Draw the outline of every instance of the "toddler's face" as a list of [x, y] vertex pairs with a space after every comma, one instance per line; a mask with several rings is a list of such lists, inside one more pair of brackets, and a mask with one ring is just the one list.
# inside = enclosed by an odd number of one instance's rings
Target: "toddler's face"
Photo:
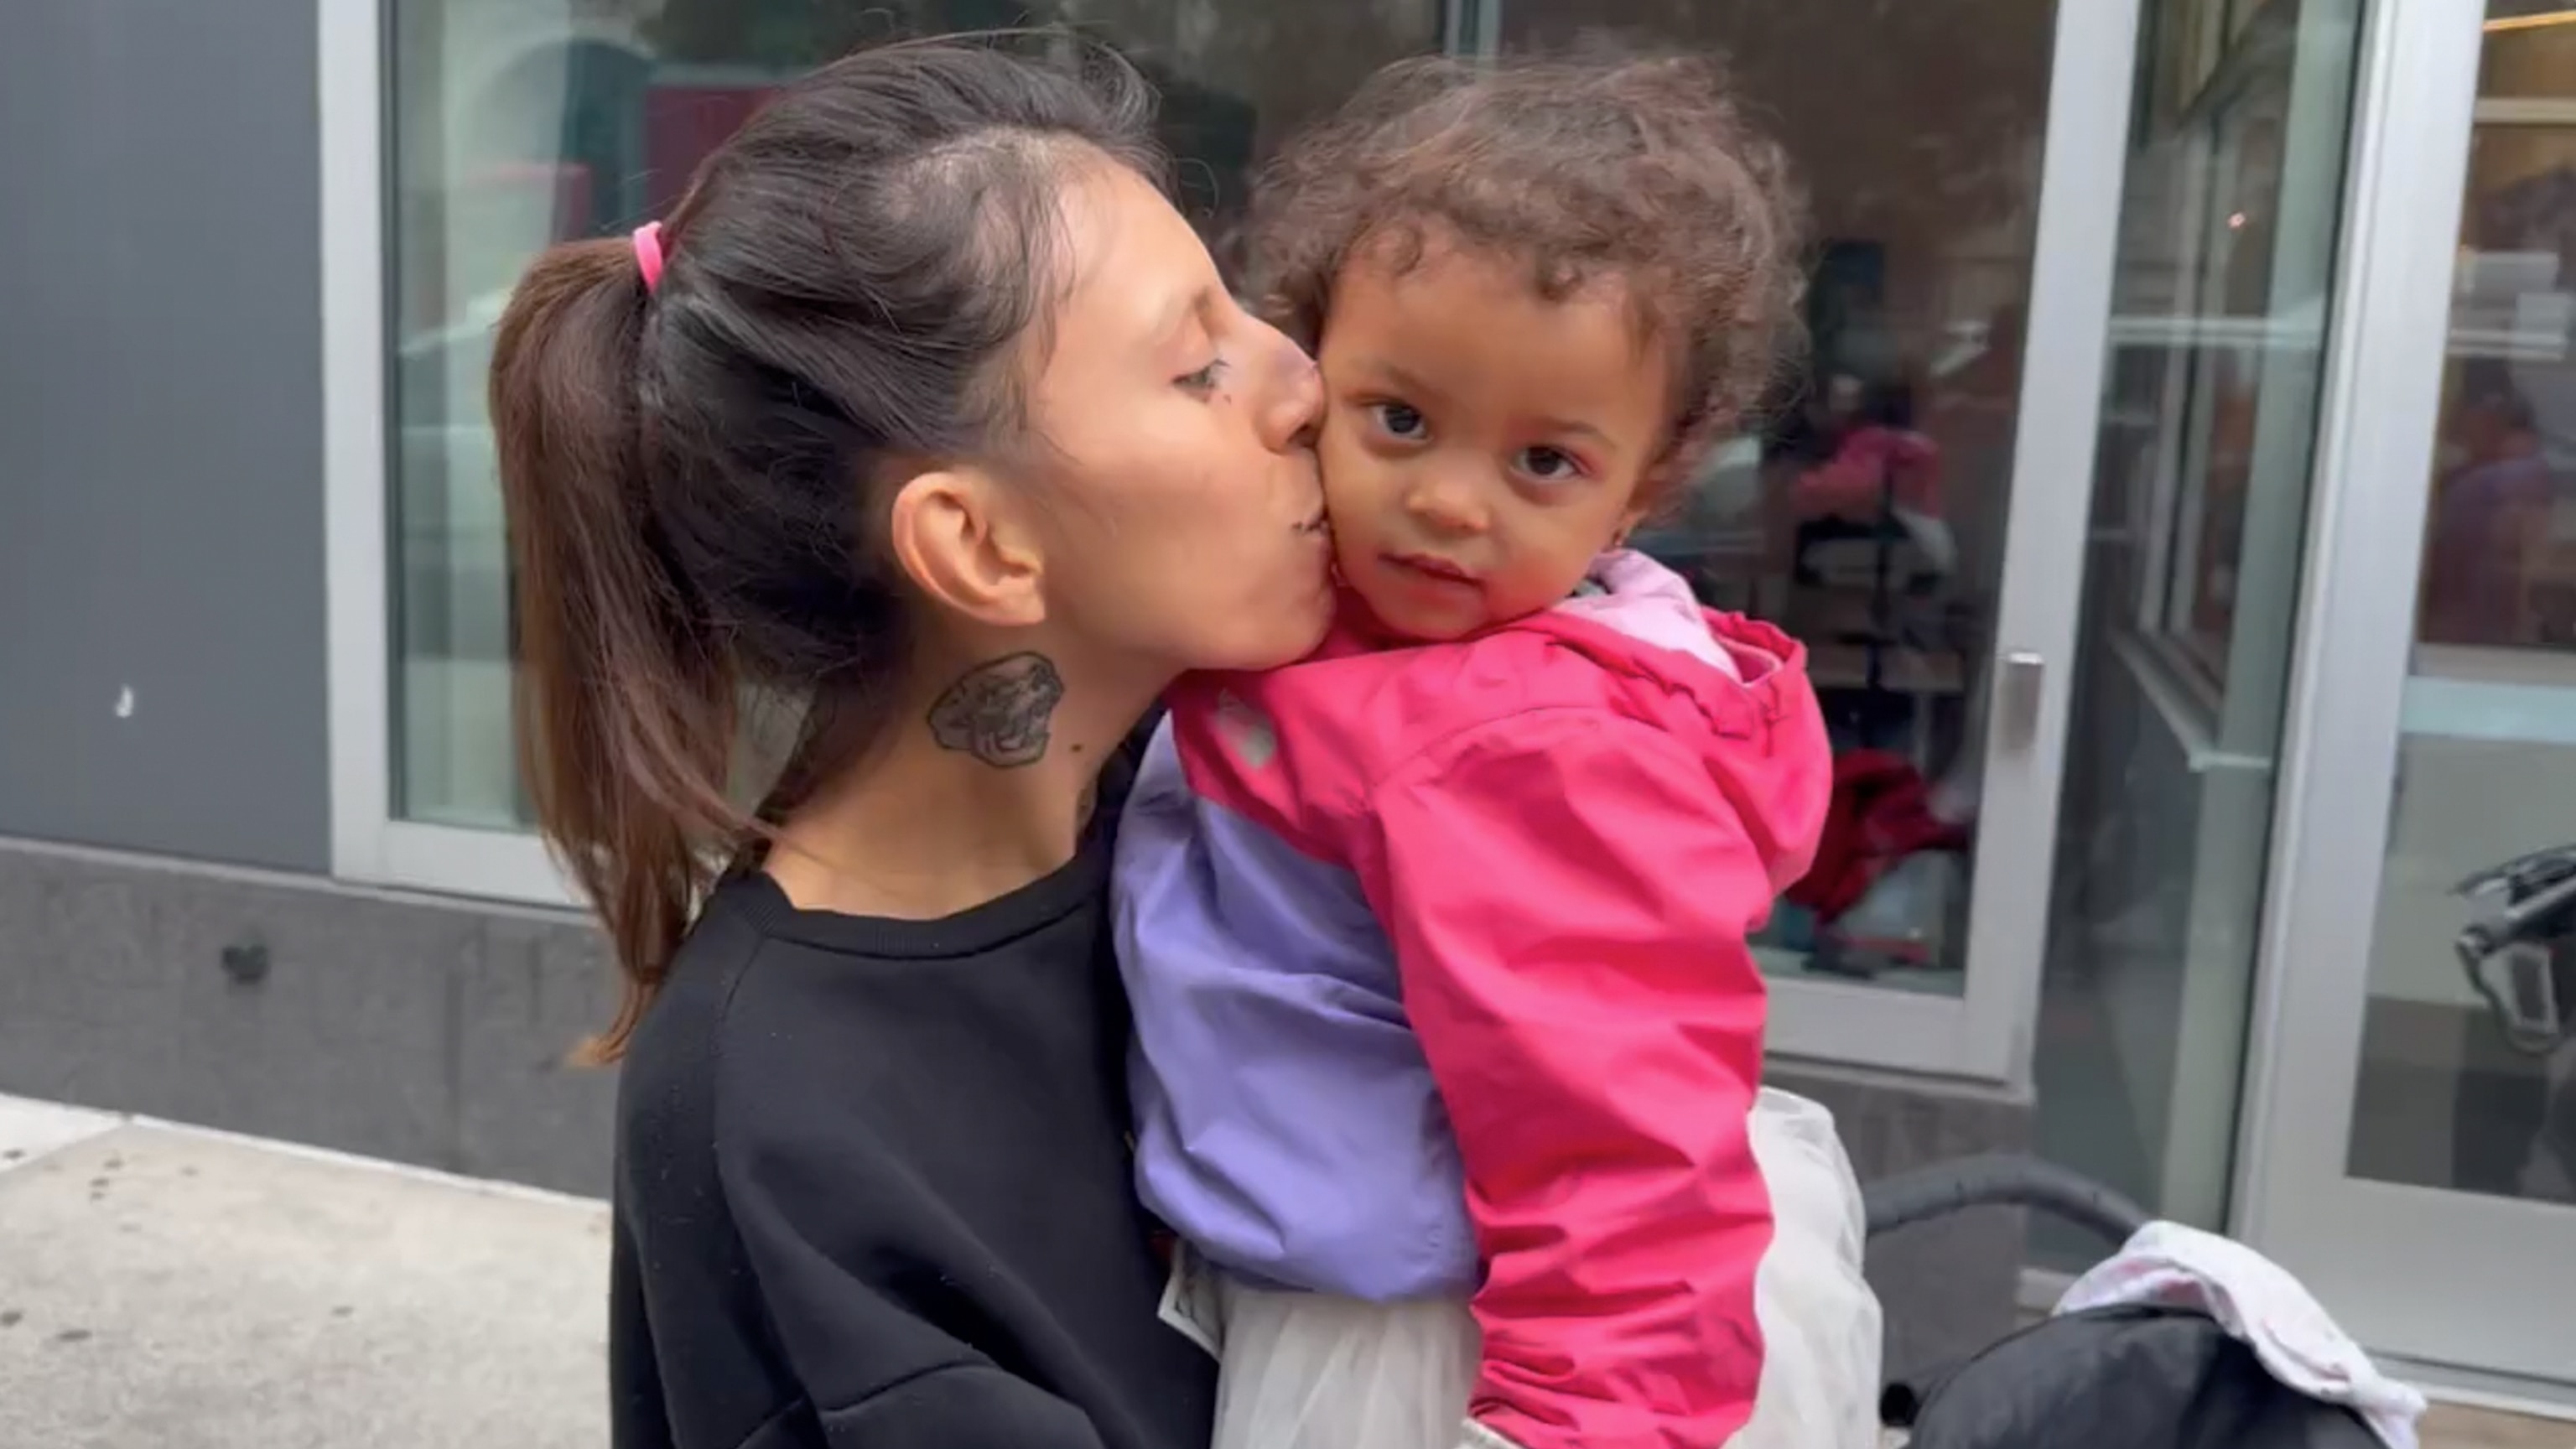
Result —
[[1336, 280], [1319, 359], [1328, 396], [1318, 452], [1341, 572], [1383, 626], [1406, 637], [1445, 641], [1550, 607], [1570, 594], [1592, 560], [1637, 521], [1639, 486], [1665, 444], [1673, 381], [1663, 351], [1639, 337], [1623, 287], [1607, 280], [1552, 303], [1535, 292], [1525, 263], [1464, 247], [1434, 234], [1411, 267], [1398, 270], [1383, 248], [1362, 248]]

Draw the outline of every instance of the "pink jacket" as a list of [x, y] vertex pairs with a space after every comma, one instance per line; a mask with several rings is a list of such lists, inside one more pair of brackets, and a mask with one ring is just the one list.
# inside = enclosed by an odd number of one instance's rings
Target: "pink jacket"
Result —
[[1746, 1130], [1761, 1068], [1766, 988], [1745, 942], [1812, 857], [1831, 790], [1831, 758], [1799, 646], [1770, 625], [1702, 612], [1681, 580], [1640, 555], [1620, 554], [1595, 569], [1607, 591], [1455, 644], [1390, 648], [1345, 631], [1308, 662], [1262, 675], [1196, 678], [1180, 688], [1124, 818], [1115, 895], [1121, 961], [1137, 1011], [1140, 1180], [1149, 1204], [1217, 1261], [1275, 1283], [1383, 1299], [1471, 1289], [1485, 1349], [1472, 1417], [1527, 1449], [1675, 1449], [1722, 1444], [1749, 1415], [1763, 1356], [1753, 1280], [1773, 1235], [1769, 1199]]

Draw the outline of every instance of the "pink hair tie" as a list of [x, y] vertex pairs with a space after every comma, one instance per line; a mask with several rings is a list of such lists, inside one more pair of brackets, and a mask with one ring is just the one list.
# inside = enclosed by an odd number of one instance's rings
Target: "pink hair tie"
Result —
[[664, 270], [665, 262], [661, 222], [653, 221], [638, 227], [631, 235], [634, 254], [647, 293], [657, 292]]

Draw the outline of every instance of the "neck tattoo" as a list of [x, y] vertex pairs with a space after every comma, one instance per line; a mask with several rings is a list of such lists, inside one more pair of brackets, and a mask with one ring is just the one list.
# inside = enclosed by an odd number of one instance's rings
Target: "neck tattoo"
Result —
[[1052, 661], [1036, 652], [1022, 652], [991, 661], [967, 672], [938, 697], [927, 719], [935, 742], [944, 749], [970, 754], [986, 765], [1006, 769], [1027, 766], [1042, 760], [1049, 746], [1052, 716], [1063, 698], [1064, 684]]

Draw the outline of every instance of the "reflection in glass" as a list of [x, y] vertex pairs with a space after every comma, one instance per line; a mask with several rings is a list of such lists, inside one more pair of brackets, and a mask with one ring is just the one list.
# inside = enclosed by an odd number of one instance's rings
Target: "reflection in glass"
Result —
[[2463, 715], [2408, 734], [2400, 748], [2400, 785], [2376, 928], [2347, 1170], [2357, 1177], [2463, 1191], [2576, 1203], [2576, 1052], [2568, 1045], [2576, 1012], [2576, 903], [2567, 889], [2570, 842], [2576, 842], [2576, 739], [2555, 742], [2478, 736], [2501, 734], [2473, 691], [2458, 702]]
[[[2178, 0], [2151, 5], [2124, 196], [2106, 383], [2034, 1068], [2040, 1150], [2181, 1221], [2223, 1225], [2307, 505], [2358, 45], [2360, 0], [2275, 0], [2232, 17]], [[2033, 1225], [2036, 1256], [2063, 1267], [2089, 1265], [2100, 1249], [2050, 1224]]]
[[[2265, 367], [2273, 355], [2268, 347], [2206, 345], [2191, 348], [2189, 385], [2199, 417], [2189, 436], [2191, 453], [2176, 482], [2162, 630], [2206, 677], [2221, 680], [2227, 667]], [[2201, 158], [2205, 195], [2196, 197], [2201, 232], [2197, 323], [2236, 318], [2263, 329], [2272, 317], [2283, 135], [2290, 80], [2285, 67], [2250, 88], [2240, 100], [2214, 108], [2207, 154]]]
[[[2566, 350], [2576, 306], [2576, 104], [2557, 124], [2482, 124], [2473, 137], [2443, 427], [2428, 519], [2420, 619], [2420, 638], [2435, 645], [2564, 648], [2576, 646], [2576, 460], [2576, 374]], [[2568, 50], [2566, 79], [2576, 84], [2576, 50]]]
[[1807, 645], [1839, 753], [1834, 824], [1815, 872], [1789, 893], [1765, 954], [1772, 970], [1949, 994], [1963, 990], [1966, 910], [1984, 739], [1977, 699], [1989, 666], [2007, 512], [2056, 5], [2050, 0], [1972, 0], [1941, 6], [1857, 0], [1504, 0], [1498, 40], [1504, 49], [1561, 43], [1597, 26], [1726, 55], [1737, 83], [1769, 117], [1811, 199], [1818, 254], [1807, 314], [1813, 345], [1806, 374], [1784, 389], [1770, 427], [1713, 458], [1666, 526], [1639, 541], [1690, 576], [1706, 602], [1776, 618]]
[[2397, 799], [2376, 927], [2348, 1166], [2354, 1176], [2490, 1195], [2576, 1203], [2576, 356], [2576, 26], [2548, 21], [2556, 7], [2501, 0], [2490, 6], [2463, 208], [2436, 462], [2427, 500], [2416, 648], [2404, 696]]
[[701, 159], [786, 81], [865, 42], [899, 36], [1063, 21], [1104, 36], [1128, 52], [1162, 92], [1161, 138], [1176, 157], [1181, 202], [1226, 261], [1254, 167], [1288, 130], [1334, 106], [1360, 78], [1388, 60], [1438, 47], [1441, 0], [1387, 0], [1306, 7], [1172, 0], [912, 0], [395, 0], [391, 5], [394, 332], [395, 812], [399, 817], [472, 827], [522, 828], [530, 817], [512, 764], [507, 561], [482, 389], [493, 325], [522, 268], [547, 244], [622, 231], [669, 209]]

